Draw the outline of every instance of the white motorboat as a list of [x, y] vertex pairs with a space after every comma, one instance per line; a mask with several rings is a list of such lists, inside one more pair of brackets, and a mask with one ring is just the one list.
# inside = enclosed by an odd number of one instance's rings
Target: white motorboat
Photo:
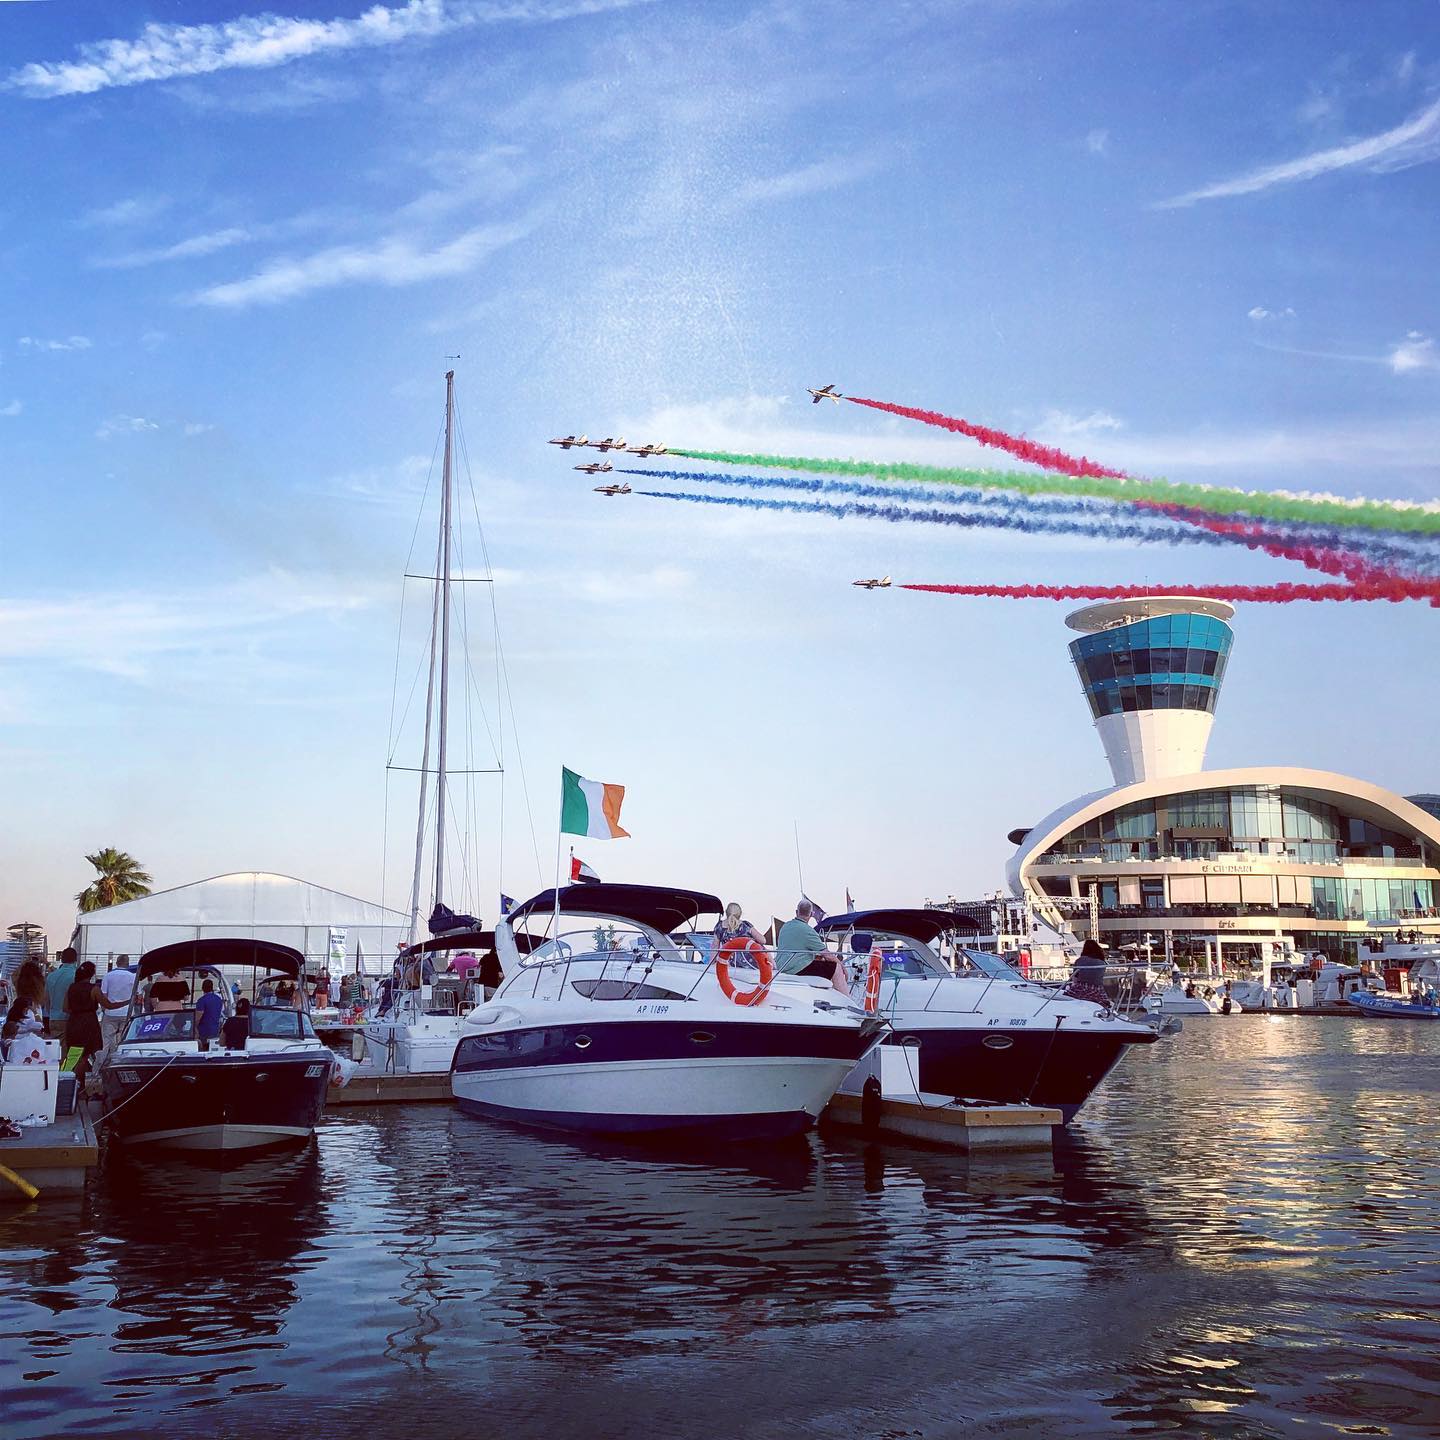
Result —
[[1122, 1018], [1105, 1003], [1078, 997], [1057, 986], [1029, 981], [995, 955], [956, 947], [957, 970], [952, 973], [932, 947], [957, 925], [957, 916], [943, 909], [871, 909], [827, 918], [818, 928], [836, 941], [851, 970], [853, 996], [864, 995], [873, 956], [879, 957], [879, 1013], [892, 1027], [886, 1043], [916, 1050], [916, 1087], [923, 1091], [995, 1103], [1023, 1103], [1058, 1108], [1068, 1123], [1131, 1045], [1154, 1043], [1155, 1029]]
[[[335, 1057], [316, 1035], [305, 1007], [301, 952], [270, 942], [227, 937], [175, 943], [146, 952], [141, 958], [125, 1031], [99, 1064], [107, 1132], [129, 1145], [220, 1154], [302, 1142], [312, 1136], [336, 1070]], [[224, 1039], [201, 1040], [195, 1001], [206, 977], [223, 1004]], [[222, 973], [221, 968], [250, 967], [255, 997], [248, 1004], [248, 1024]], [[184, 999], [160, 1002], [149, 992], [167, 983]], [[291, 1001], [280, 984], [296, 992]]]
[[[518, 907], [494, 932], [505, 979], [492, 999], [468, 1012], [455, 1056], [451, 1088], [464, 1111], [555, 1128], [613, 1135], [699, 1134], [719, 1139], [754, 1139], [809, 1129], [847, 1073], [881, 1040], [887, 1026], [824, 980], [774, 973], [768, 953], [757, 954], [757, 970], [728, 970], [729, 962], [671, 936], [692, 926], [697, 916], [721, 911], [718, 896], [693, 891], [640, 885], [582, 884], [544, 893]], [[532, 953], [523, 956], [516, 937], [546, 935]]]
[[1142, 1008], [1148, 1013], [1163, 1016], [1199, 1016], [1243, 1013], [1243, 1007], [1231, 994], [1228, 1006], [1223, 991], [1204, 992], [1211, 990], [1207, 985], [1204, 990], [1172, 984], [1163, 989], [1151, 992], [1142, 1000]]

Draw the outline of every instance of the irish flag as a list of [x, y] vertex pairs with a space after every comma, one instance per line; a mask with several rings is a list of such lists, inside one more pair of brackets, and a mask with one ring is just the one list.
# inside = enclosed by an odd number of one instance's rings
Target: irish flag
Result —
[[562, 767], [562, 804], [560, 830], [564, 833], [602, 839], [628, 838], [628, 832], [619, 826], [620, 811], [625, 792], [625, 786], [592, 781]]

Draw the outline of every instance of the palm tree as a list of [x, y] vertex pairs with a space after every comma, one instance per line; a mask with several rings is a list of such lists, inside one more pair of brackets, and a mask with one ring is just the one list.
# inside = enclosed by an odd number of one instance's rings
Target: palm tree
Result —
[[152, 877], [141, 868], [140, 863], [127, 853], [110, 846], [85, 857], [98, 873], [96, 879], [76, 896], [80, 912], [88, 913], [150, 894], [149, 883]]

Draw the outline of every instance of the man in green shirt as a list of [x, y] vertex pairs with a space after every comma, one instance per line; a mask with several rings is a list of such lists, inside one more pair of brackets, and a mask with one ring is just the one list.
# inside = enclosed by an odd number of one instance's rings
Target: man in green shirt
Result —
[[77, 952], [68, 946], [57, 955], [59, 965], [47, 976], [45, 984], [47, 1020], [50, 1035], [63, 1038], [67, 1018], [66, 999], [67, 993], [75, 978], [77, 967]]
[[776, 962], [779, 970], [788, 974], [817, 976], [829, 980], [840, 993], [848, 995], [842, 963], [828, 952], [822, 939], [812, 925], [813, 905], [803, 898], [797, 903], [795, 917], [781, 926], [776, 943]]

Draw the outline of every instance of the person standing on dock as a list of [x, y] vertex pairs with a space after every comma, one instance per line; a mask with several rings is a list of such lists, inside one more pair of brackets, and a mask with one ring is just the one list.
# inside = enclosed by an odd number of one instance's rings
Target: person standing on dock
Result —
[[104, 1044], [99, 1017], [102, 1001], [101, 989], [95, 978], [96, 968], [93, 962], [86, 960], [75, 969], [75, 977], [65, 997], [66, 1019], [63, 1043], [66, 1052], [77, 1047], [83, 1052], [75, 1068], [76, 1084], [84, 1087], [92, 1056], [100, 1052]]
[[45, 982], [45, 1004], [48, 1033], [57, 1037], [63, 1036], [66, 1018], [66, 996], [76, 977], [78, 954], [71, 946], [59, 951], [57, 968], [50, 973]]
[[129, 966], [129, 956], [121, 954], [107, 972], [101, 984], [103, 1012], [101, 1017], [104, 1051], [108, 1052], [117, 1042], [124, 1029], [128, 1010], [135, 989], [136, 974]]

